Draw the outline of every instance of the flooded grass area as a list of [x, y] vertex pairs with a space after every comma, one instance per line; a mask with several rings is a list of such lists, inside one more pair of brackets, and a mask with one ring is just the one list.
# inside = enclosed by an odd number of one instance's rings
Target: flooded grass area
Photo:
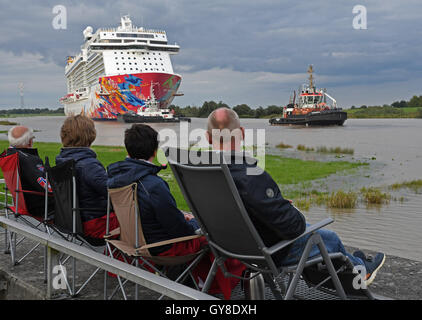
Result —
[[[297, 150], [307, 152], [313, 152], [329, 154], [335, 154], [339, 155], [340, 154], [344, 154], [353, 155], [355, 150], [351, 148], [333, 147], [320, 146], [314, 147], [309, 147], [302, 144], [299, 144], [296, 148]], [[292, 148], [292, 146], [281, 144], [276, 146], [276, 147], [281, 148]], [[284, 147], [284, 146], [288, 146], [289, 147]]]
[[399, 183], [392, 184], [390, 187], [392, 190], [399, 190], [405, 188], [411, 189], [412, 190], [418, 193], [420, 191], [422, 191], [422, 179], [418, 179], [418, 180], [407, 181]]
[[293, 146], [286, 144], [285, 144], [282, 142], [281, 142], [275, 146], [277, 147], [275, 148], [284, 149], [293, 148]]
[[14, 122], [6, 120], [0, 120], [0, 125], [7, 126], [19, 125], [18, 124], [17, 122]]

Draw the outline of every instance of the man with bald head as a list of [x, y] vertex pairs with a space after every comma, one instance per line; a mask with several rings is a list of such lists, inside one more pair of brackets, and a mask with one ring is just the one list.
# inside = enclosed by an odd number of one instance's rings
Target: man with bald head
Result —
[[[8, 132], [9, 147], [3, 154], [4, 157], [18, 152], [19, 162], [19, 173], [23, 191], [24, 190], [40, 192], [45, 192], [45, 186], [46, 182], [43, 162], [39, 156], [37, 149], [33, 148], [34, 134], [33, 129], [25, 126], [13, 126]], [[44, 196], [27, 193], [25, 195], [25, 204], [30, 214], [36, 216], [44, 216], [45, 201]], [[49, 212], [53, 211], [53, 201], [49, 201]]]
[[[277, 184], [267, 172], [257, 169], [257, 161], [247, 155], [242, 149], [242, 142], [245, 136], [245, 132], [235, 111], [228, 108], [218, 108], [209, 115], [206, 138], [214, 150], [223, 151], [234, 181], [250, 217], [266, 246], [270, 247], [281, 240], [286, 240], [295, 238], [304, 232], [307, 226], [305, 218], [289, 200], [284, 199]], [[319, 231], [329, 253], [339, 252], [347, 256], [354, 265], [364, 265], [367, 271], [366, 284], [370, 284], [375, 277], [376, 273], [385, 261], [384, 253], [379, 253], [372, 259], [368, 259], [362, 251], [357, 251], [352, 255], [347, 253], [341, 241], [335, 232], [323, 229]], [[276, 253], [273, 257], [278, 266], [298, 263], [309, 236], [297, 240], [288, 248]], [[311, 250], [310, 257], [320, 254], [318, 247], [314, 245]], [[262, 172], [258, 175], [250, 175], [251, 169], [255, 172]], [[282, 166], [279, 170], [283, 170]]]
[[24, 149], [32, 148], [33, 144], [34, 134], [33, 136], [33, 131], [32, 129], [25, 126], [14, 126], [9, 130], [8, 135], [9, 144], [11, 148], [15, 148]]

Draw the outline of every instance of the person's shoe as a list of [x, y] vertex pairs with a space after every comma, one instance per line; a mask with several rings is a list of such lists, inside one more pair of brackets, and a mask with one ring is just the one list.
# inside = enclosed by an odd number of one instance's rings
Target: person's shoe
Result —
[[365, 283], [367, 286], [371, 284], [375, 278], [378, 271], [381, 268], [384, 263], [386, 258], [385, 254], [381, 253], [377, 253], [371, 260], [366, 259], [364, 260], [366, 271]]
[[367, 260], [367, 258], [365, 254], [360, 250], [358, 250], [352, 253], [354, 254], [351, 254], [355, 257], [359, 258], [363, 261]]

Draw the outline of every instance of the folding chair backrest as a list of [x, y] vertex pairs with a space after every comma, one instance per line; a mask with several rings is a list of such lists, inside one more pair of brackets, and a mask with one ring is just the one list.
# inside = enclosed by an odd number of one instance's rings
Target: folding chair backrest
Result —
[[225, 250], [235, 254], [247, 256], [262, 256], [262, 252], [259, 248], [264, 246], [262, 241], [251, 221], [244, 207], [228, 168], [226, 164], [207, 166], [185, 165], [179, 164], [169, 159], [169, 163], [187, 202], [194, 215], [199, 221], [209, 240]]
[[50, 167], [48, 160], [47, 158], [45, 165], [48, 176], [48, 181], [51, 185], [55, 202], [55, 208], [54, 225], [63, 232], [70, 233], [83, 234], [83, 230], [82, 223], [78, 208], [78, 201], [76, 192], [74, 160], [70, 160], [63, 163], [59, 164], [54, 167]]
[[[119, 223], [120, 229], [120, 240], [135, 248], [143, 247], [146, 243], [141, 224], [137, 199], [137, 183], [131, 183], [133, 184], [118, 188], [113, 188], [108, 190], [111, 202]], [[150, 254], [147, 249], [140, 252], [146, 256], [150, 256]]]
[[[13, 208], [16, 213], [23, 215], [29, 215], [25, 202], [25, 200], [23, 192], [16, 192], [16, 190], [21, 190], [21, 183], [19, 171], [19, 157], [18, 152], [8, 155], [5, 150], [0, 156], [0, 167], [3, 173], [7, 189], [11, 193], [13, 200]], [[18, 205], [18, 212], [16, 212], [16, 205]], [[18, 195], [16, 198], [16, 193]]]

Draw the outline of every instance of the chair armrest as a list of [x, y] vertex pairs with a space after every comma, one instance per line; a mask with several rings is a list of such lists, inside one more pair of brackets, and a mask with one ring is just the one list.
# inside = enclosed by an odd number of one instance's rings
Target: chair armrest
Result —
[[104, 235], [104, 239], [108, 239], [118, 235], [120, 235], [120, 227], [119, 227], [115, 229], [114, 229], [108, 233], [109, 234]]
[[289, 240], [284, 240], [274, 245], [269, 248], [264, 248], [264, 250], [267, 254], [271, 255], [280, 250], [286, 247], [294, 242], [298, 239], [301, 238], [318, 230], [335, 221], [331, 218], [327, 218], [315, 224], [314, 224], [307, 227], [304, 233], [293, 239]]
[[140, 249], [146, 249], [161, 246], [169, 244], [172, 244], [180, 242], [194, 239], [202, 237], [202, 235], [191, 235], [193, 236], [188, 236], [176, 238], [168, 240], [158, 242], [150, 244], [145, 245], [139, 248]]

